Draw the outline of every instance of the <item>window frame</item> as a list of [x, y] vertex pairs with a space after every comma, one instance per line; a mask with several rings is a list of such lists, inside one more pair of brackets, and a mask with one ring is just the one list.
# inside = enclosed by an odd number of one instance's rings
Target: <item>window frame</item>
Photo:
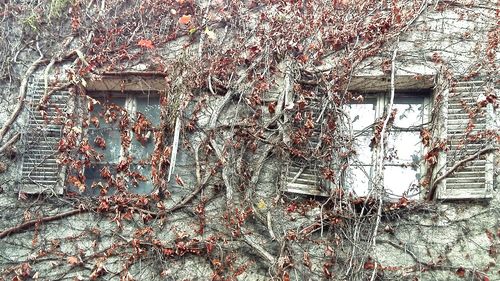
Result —
[[[420, 100], [423, 107], [422, 112], [422, 120], [420, 124], [415, 126], [401, 127], [397, 127], [391, 126], [390, 130], [385, 133], [387, 134], [385, 142], [389, 141], [394, 132], [419, 132], [429, 124], [432, 105], [432, 91], [427, 89], [416, 90], [396, 91], [392, 110], [395, 104], [413, 104], [409, 102], [407, 103], [403, 102], [408, 99]], [[361, 136], [360, 132], [371, 139], [374, 135], [374, 130], [377, 120], [381, 119], [389, 108], [390, 98], [390, 93], [381, 91], [375, 92], [362, 92], [358, 93], [363, 97], [363, 102], [359, 102], [353, 101], [345, 104], [373, 104], [374, 106], [374, 116], [373, 123], [361, 129], [352, 129], [353, 134], [352, 139], [354, 142], [357, 137]], [[377, 171], [376, 163], [379, 158], [380, 152], [378, 147], [370, 149], [370, 163], [352, 164], [352, 157], [348, 160], [349, 165], [348, 169], [353, 169], [350, 167], [369, 167], [369, 171], [358, 169], [367, 176], [367, 183], [366, 192], [357, 195], [360, 196], [365, 196], [370, 194], [373, 189], [373, 178]], [[395, 194], [388, 192], [387, 186], [385, 180], [385, 171], [386, 167], [409, 167], [402, 161], [396, 161], [400, 163], [391, 163], [386, 159], [387, 155], [388, 143], [385, 146], [382, 179], [384, 187], [385, 196], [391, 199], [397, 199], [403, 197], [408, 189], [401, 194]], [[416, 173], [422, 175], [426, 174], [427, 168], [422, 159], [427, 152], [427, 148], [421, 144], [421, 140], [419, 138], [420, 148], [420, 158]], [[346, 182], [352, 178], [352, 176], [347, 175], [343, 177], [344, 181], [341, 186], [354, 193], [355, 189]], [[423, 198], [420, 186], [418, 193], [409, 197], [414, 197]], [[374, 102], [367, 103], [367, 100], [374, 100]], [[351, 116], [348, 120], [352, 125]]]
[[[120, 148], [118, 156], [108, 160], [93, 161], [89, 164], [93, 167], [96, 167], [99, 173], [101, 168], [106, 166], [111, 170], [119, 165], [120, 162], [127, 161], [127, 159], [134, 150], [134, 145], [140, 142], [136, 138], [132, 128], [138, 117], [138, 100], [142, 98], [153, 99], [157, 100], [158, 111], [160, 111], [160, 104], [161, 94], [158, 90], [128, 91], [90, 91], [86, 93], [87, 98], [98, 100], [105, 100], [111, 104], [115, 104], [112, 99], [124, 98], [123, 109], [128, 114], [129, 122], [126, 130], [130, 139], [130, 143], [128, 149], [123, 146], [120, 128], [117, 128], [119, 120], [112, 123], [105, 123], [111, 131], [115, 131], [120, 135], [119, 140], [119, 144]], [[137, 159], [133, 157], [129, 164], [131, 166], [141, 166], [145, 171], [141, 172], [142, 177], [146, 175], [147, 181], [143, 181], [147, 186], [143, 187], [147, 191], [131, 190], [135, 193], [146, 194], [153, 192], [154, 188], [151, 177], [151, 163], [144, 162], [145, 158]], [[91, 124], [82, 132], [82, 139], [87, 139], [89, 143], [97, 151], [104, 152], [94, 144], [94, 138], [90, 138], [90, 131], [99, 131], [101, 124], [97, 128]], [[154, 145], [154, 132], [160, 128], [161, 118], [161, 113], [156, 121], [148, 119], [152, 124], [150, 136], [149, 145]], [[89, 121], [92, 113], [96, 113], [95, 108], [92, 112], [87, 109], [84, 112], [84, 119]], [[113, 176], [118, 176], [127, 182], [126, 177], [123, 172], [112, 173]], [[83, 167], [83, 173], [86, 178], [85, 184], [89, 183], [87, 176], [87, 170], [92, 167]], [[137, 185], [128, 182], [127, 187], [139, 188], [142, 181], [139, 181]], [[97, 182], [103, 182], [101, 177], [92, 178], [92, 184]], [[150, 152], [148, 158], [151, 158], [153, 152]], [[149, 105], [157, 104], [154, 102]], [[88, 192], [92, 194], [95, 192]]]

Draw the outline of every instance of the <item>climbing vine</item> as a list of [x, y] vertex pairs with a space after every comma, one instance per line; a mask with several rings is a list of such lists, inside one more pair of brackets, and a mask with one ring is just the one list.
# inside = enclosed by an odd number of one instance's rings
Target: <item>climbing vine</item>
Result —
[[[185, 275], [170, 266], [188, 268], [190, 260], [212, 273], [202, 275], [212, 280], [237, 280], [256, 272], [272, 280], [312, 279], [355, 280], [381, 280], [386, 272], [406, 271], [417, 276], [421, 271], [448, 270], [461, 277], [468, 273], [480, 280], [488, 280], [486, 272], [465, 268], [446, 268], [441, 260], [422, 261], [414, 257], [415, 265], [405, 267], [380, 264], [373, 255], [380, 233], [394, 234], [391, 223], [414, 212], [434, 212], [435, 208], [427, 202], [411, 201], [404, 197], [385, 203], [382, 188], [369, 197], [358, 197], [344, 186], [343, 177], [350, 164], [349, 159], [357, 154], [344, 105], [362, 101], [363, 97], [349, 90], [354, 71], [367, 66], [392, 76], [390, 89], [394, 95], [394, 76], [399, 44], [425, 13], [466, 10], [474, 6], [453, 1], [325, 1], [321, 0], [299, 1], [154, 0], [140, 1], [116, 0], [53, 0], [30, 4], [9, 0], [0, 14], [4, 28], [20, 24], [12, 33], [2, 29], [1, 57], [0, 80], [20, 85], [18, 105], [0, 131], [0, 141], [10, 147], [20, 136], [8, 133], [25, 103], [27, 79], [44, 66], [45, 92], [38, 109], [44, 111], [50, 104], [49, 95], [68, 87], [85, 114], [60, 112], [58, 119], [45, 122], [65, 122], [63, 136], [58, 144], [59, 162], [68, 169], [67, 190], [62, 197], [19, 195], [24, 203], [37, 199], [26, 211], [19, 223], [0, 232], [0, 241], [33, 228], [30, 259], [1, 268], [4, 280], [52, 279], [94, 280], [105, 279], [137, 280], [145, 267], [156, 277], [179, 279]], [[142, 113], [132, 114], [126, 107], [112, 103], [102, 104], [86, 90], [86, 84], [117, 74], [161, 79], [164, 87], [155, 91], [159, 101], [161, 121], [157, 126]], [[320, 163], [321, 182], [331, 186], [325, 197], [295, 196], [279, 190], [281, 173], [276, 167], [278, 160]], [[100, 181], [89, 184], [84, 171], [93, 163], [101, 161], [110, 144], [102, 137], [88, 138], [85, 130], [110, 124], [118, 126], [122, 150], [130, 151], [113, 166], [104, 166], [99, 170]], [[76, 216], [102, 219], [94, 227], [74, 228], [65, 238], [55, 239], [41, 237], [50, 222]], [[478, 62], [489, 75], [496, 72], [495, 58], [498, 47], [499, 28], [487, 30], [486, 46]], [[145, 145], [151, 141], [155, 148], [144, 164], [152, 166], [150, 174], [134, 170], [134, 156], [129, 149], [133, 140]], [[394, 121], [396, 110], [375, 121], [370, 147], [384, 151], [384, 138]], [[428, 148], [424, 160], [434, 167], [439, 152], [446, 149], [444, 140], [432, 138], [433, 128], [421, 129], [422, 143]], [[177, 166], [174, 156], [181, 150], [190, 160], [191, 177], [169, 173]], [[446, 59], [436, 52], [428, 59], [446, 75], [446, 83], [453, 83], [453, 70], [446, 65]], [[492, 93], [475, 108], [463, 108], [471, 115], [470, 132], [474, 126], [473, 119], [487, 104], [497, 106], [496, 96]], [[432, 200], [436, 181], [431, 168], [420, 189]], [[155, 188], [150, 194], [136, 194], [134, 187], [149, 180]], [[92, 245], [65, 249], [61, 245], [88, 238]], [[475, 136], [482, 139], [498, 139], [498, 133], [487, 131]], [[42, 268], [62, 266], [49, 277], [42, 276]], [[28, 70], [18, 66], [20, 60], [27, 61], [36, 56]], [[496, 244], [494, 234], [488, 233], [493, 255]], [[88, 190], [97, 190], [98, 196], [89, 196]], [[471, 68], [466, 75], [475, 76], [477, 71]], [[319, 116], [311, 109], [319, 104]], [[54, 211], [61, 208], [69, 209], [62, 213]], [[11, 39], [21, 44], [15, 47]], [[435, 102], [440, 105], [440, 93]]]

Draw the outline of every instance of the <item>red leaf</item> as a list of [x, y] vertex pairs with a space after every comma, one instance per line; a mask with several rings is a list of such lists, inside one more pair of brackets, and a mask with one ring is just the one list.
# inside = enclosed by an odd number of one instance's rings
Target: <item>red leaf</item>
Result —
[[90, 122], [95, 126], [93, 127], [99, 128], [99, 121], [98, 117], [94, 116], [93, 115], [90, 119]]
[[275, 102], [271, 102], [270, 104], [269, 102], [268, 109], [270, 114], [273, 115], [274, 115], [277, 103]]
[[312, 264], [310, 258], [310, 256], [308, 252], [304, 252], [303, 255], [303, 264], [309, 268], [310, 270], [312, 266]]
[[460, 277], [464, 277], [466, 272], [464, 268], [462, 267], [461, 267], [457, 269], [456, 274]]
[[112, 176], [110, 171], [108, 167], [106, 166], [104, 166], [100, 171], [100, 176], [104, 179], [110, 179]]
[[288, 213], [294, 212], [297, 208], [297, 205], [296, 204], [292, 202], [291, 205], [290, 203], [286, 210]]
[[97, 136], [94, 140], [94, 144], [98, 147], [102, 149], [105, 149], [106, 147], [106, 143], [105, 139], [100, 136]]
[[185, 24], [185, 25], [189, 23], [191, 20], [191, 15], [183, 15], [183, 16], [179, 18], [179, 23], [181, 24]]
[[364, 264], [363, 268], [366, 270], [371, 270], [375, 268], [375, 265], [371, 260], [370, 258], [369, 260], [367, 260]]
[[310, 117], [306, 120], [305, 127], [308, 129], [313, 129], [314, 127], [314, 123], [312, 119], [311, 120], [311, 116], [308, 116]]
[[78, 265], [80, 263], [78, 258], [74, 256], [71, 256], [67, 258], [67, 263], [71, 265]]
[[207, 242], [206, 245], [207, 254], [209, 254], [213, 251], [214, 247], [215, 246], [213, 242]]
[[153, 42], [150, 40], [146, 39], [142, 39], [138, 41], [137, 45], [144, 48], [150, 49], [154, 48]]

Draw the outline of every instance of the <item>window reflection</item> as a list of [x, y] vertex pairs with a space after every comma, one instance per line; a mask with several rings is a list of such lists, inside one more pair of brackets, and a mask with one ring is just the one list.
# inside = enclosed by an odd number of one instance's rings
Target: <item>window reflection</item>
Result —
[[358, 131], [362, 130], [370, 126], [374, 123], [376, 112], [375, 108], [376, 106], [376, 100], [371, 99], [361, 103], [355, 103], [346, 105], [346, 110], [350, 118], [352, 124], [353, 130]]

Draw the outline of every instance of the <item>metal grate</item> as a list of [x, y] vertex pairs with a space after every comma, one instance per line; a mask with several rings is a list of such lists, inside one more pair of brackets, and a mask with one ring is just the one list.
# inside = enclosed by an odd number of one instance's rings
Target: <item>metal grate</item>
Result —
[[31, 82], [28, 87], [28, 93], [26, 110], [28, 115], [28, 120], [27, 125], [22, 137], [26, 147], [25, 151], [22, 158], [20, 187], [20, 192], [32, 194], [46, 192], [54, 192], [58, 194], [62, 194], [62, 186], [60, 182], [60, 169], [57, 159], [58, 155], [57, 146], [61, 136], [64, 124], [65, 112], [67, 108], [69, 99], [69, 92], [66, 90], [56, 92], [51, 95], [44, 108], [40, 109], [38, 105], [39, 101], [43, 97], [45, 89], [43, 80], [39, 79]]

